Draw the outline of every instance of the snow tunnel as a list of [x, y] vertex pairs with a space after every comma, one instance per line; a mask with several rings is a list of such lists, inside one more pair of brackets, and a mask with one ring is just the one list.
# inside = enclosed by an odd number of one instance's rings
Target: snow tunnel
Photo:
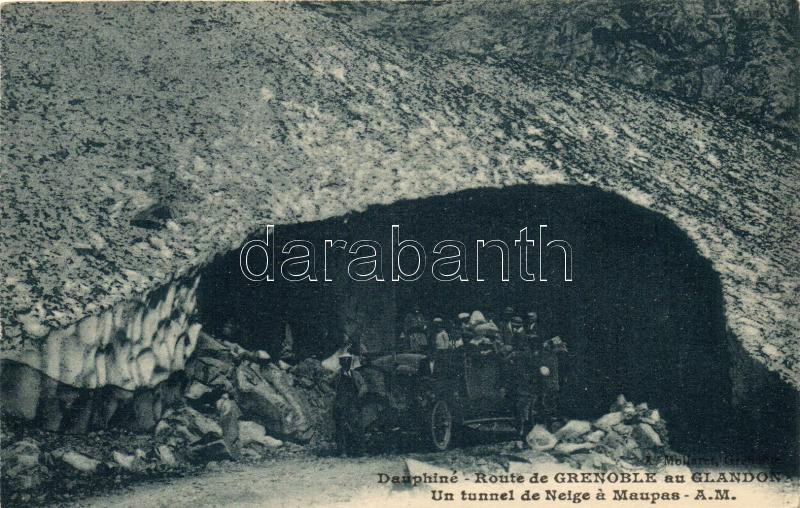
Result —
[[[404, 315], [416, 304], [427, 318], [455, 319], [458, 313], [479, 310], [497, 317], [509, 305], [518, 313], [537, 312], [541, 337], [561, 336], [568, 345], [561, 391], [564, 417], [593, 418], [605, 413], [618, 394], [658, 409], [667, 420], [673, 447], [685, 453], [724, 450], [732, 430], [730, 361], [720, 280], [708, 260], [701, 256], [688, 236], [670, 220], [615, 194], [584, 186], [524, 186], [497, 189], [478, 189], [442, 196], [371, 207], [365, 211], [311, 223], [276, 226], [270, 238], [274, 253], [275, 280], [250, 281], [241, 273], [239, 250], [220, 257], [204, 270], [198, 290], [199, 316], [205, 330], [249, 348], [263, 349], [275, 358], [286, 354], [288, 335], [293, 361], [308, 357], [324, 358], [341, 346], [343, 334], [358, 334], [371, 351], [392, 349]], [[361, 239], [380, 244], [384, 281], [353, 281], [346, 270], [355, 257], [342, 249], [325, 252], [325, 240], [345, 240], [348, 246]], [[399, 225], [401, 240], [413, 239], [427, 250], [426, 272], [415, 280], [391, 281], [392, 225]], [[299, 239], [314, 245], [313, 280], [291, 281], [281, 277], [277, 263], [286, 244]], [[467, 280], [440, 281], [431, 272], [434, 246], [446, 239], [464, 243]], [[535, 280], [526, 280], [520, 275], [518, 240], [524, 227], [535, 242], [528, 259]], [[501, 240], [508, 245], [508, 280], [504, 280], [500, 248], [477, 249], [477, 241]], [[559, 238], [571, 246], [571, 278], [565, 271], [565, 249], [544, 248], [539, 255], [540, 231], [542, 245]], [[407, 273], [416, 267], [407, 250], [397, 255]], [[266, 230], [252, 238], [266, 240]], [[250, 261], [258, 265], [258, 249]]]

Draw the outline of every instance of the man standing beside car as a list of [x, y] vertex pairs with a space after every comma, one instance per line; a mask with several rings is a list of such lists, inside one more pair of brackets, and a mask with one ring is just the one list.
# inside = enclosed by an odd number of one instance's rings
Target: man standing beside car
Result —
[[530, 336], [524, 333], [515, 334], [513, 341], [513, 349], [507, 358], [509, 375], [508, 380], [509, 392], [513, 397], [514, 409], [517, 429], [521, 440], [523, 440], [531, 425], [533, 412], [537, 402], [537, 395], [541, 390], [537, 367], [538, 354], [537, 345], [532, 341]]
[[560, 357], [568, 351], [565, 343], [558, 335], [542, 343], [542, 350], [540, 361], [539, 373], [541, 377], [541, 397], [542, 415], [548, 423], [553, 423], [560, 411], [560, 386], [559, 365]]

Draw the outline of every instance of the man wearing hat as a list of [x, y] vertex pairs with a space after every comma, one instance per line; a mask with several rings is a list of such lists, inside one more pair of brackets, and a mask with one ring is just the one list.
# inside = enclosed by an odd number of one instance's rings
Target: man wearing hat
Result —
[[467, 312], [462, 312], [457, 315], [460, 326], [462, 330], [469, 328], [469, 324], [470, 314]]
[[470, 329], [469, 324], [469, 318], [470, 316], [468, 312], [462, 312], [457, 315], [457, 321], [453, 326], [452, 332], [453, 346], [457, 348], [467, 343], [469, 339], [466, 336], [466, 331]]
[[511, 306], [506, 306], [503, 311], [502, 316], [499, 321], [498, 326], [500, 333], [502, 339], [505, 344], [510, 344], [513, 336], [512, 321], [515, 314], [514, 310]]
[[437, 317], [432, 320], [433, 338], [432, 342], [437, 350], [448, 349], [451, 347], [450, 337], [445, 328], [443, 318]]
[[469, 342], [465, 342], [465, 345], [470, 347], [472, 350], [481, 354], [487, 354], [495, 350], [495, 342], [492, 338], [496, 337], [498, 331], [496, 325], [492, 322], [488, 322], [481, 311], [477, 310], [470, 315], [469, 324], [469, 331], [472, 336]]
[[527, 315], [526, 331], [529, 336], [533, 338], [539, 338], [538, 315], [535, 311], [529, 311]]
[[539, 354], [536, 343], [531, 341], [527, 333], [522, 318], [518, 317], [512, 318], [512, 324], [514, 332], [513, 339], [513, 350], [506, 356], [507, 364], [505, 371], [505, 381], [508, 387], [508, 393], [512, 396], [517, 428], [520, 434], [520, 440], [524, 438], [530, 428], [533, 414], [541, 388], [540, 376], [537, 370], [539, 366]]
[[542, 385], [541, 398], [542, 413], [546, 420], [554, 421], [559, 412], [560, 406], [560, 390], [559, 367], [560, 357], [568, 351], [565, 343], [558, 335], [542, 343], [539, 372]]
[[510, 336], [512, 339], [510, 343], [511, 345], [515, 345], [523, 336], [527, 335], [524, 322], [522, 318], [518, 316], [514, 316], [511, 320], [509, 324]]

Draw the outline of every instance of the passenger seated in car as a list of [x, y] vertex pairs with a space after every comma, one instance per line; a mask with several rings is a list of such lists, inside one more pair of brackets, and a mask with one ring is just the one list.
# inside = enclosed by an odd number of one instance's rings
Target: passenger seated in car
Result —
[[529, 341], [522, 318], [518, 316], [514, 316], [509, 323], [510, 336], [504, 337], [504, 341], [506, 345], [515, 350], [526, 347]]
[[448, 349], [452, 347], [451, 341], [448, 333], [445, 329], [443, 318], [437, 317], [432, 320], [433, 337], [432, 341], [437, 350]]
[[463, 331], [470, 328], [469, 322], [470, 318], [470, 313], [466, 312], [462, 312], [458, 314], [459, 331]]
[[421, 312], [419, 306], [415, 305], [412, 311], [405, 316], [403, 324], [403, 337], [407, 343], [404, 347], [410, 352], [416, 352], [421, 353], [427, 351], [429, 346], [428, 338], [427, 334], [428, 330], [427, 322], [424, 316]]
[[471, 330], [465, 331], [465, 346], [469, 352], [478, 353], [488, 353], [494, 350], [493, 342], [490, 338], [483, 334], [478, 334]]
[[474, 332], [470, 329], [464, 329], [461, 334], [461, 347], [465, 350], [469, 350], [473, 347], [471, 342], [475, 337]]
[[497, 348], [496, 341], [486, 333], [475, 332], [475, 337], [469, 341], [469, 345], [472, 351], [482, 354], [488, 354], [496, 352]]

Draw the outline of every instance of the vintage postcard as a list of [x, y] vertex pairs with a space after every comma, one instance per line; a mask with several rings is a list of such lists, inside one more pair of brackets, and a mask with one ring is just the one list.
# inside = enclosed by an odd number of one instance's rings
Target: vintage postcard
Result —
[[407, 2], [3, 2], [0, 6], [0, 408], [0, 500], [4, 507], [497, 507], [532, 506], [797, 508], [800, 497], [800, 204], [800, 14], [797, 0], [436, 0]]

